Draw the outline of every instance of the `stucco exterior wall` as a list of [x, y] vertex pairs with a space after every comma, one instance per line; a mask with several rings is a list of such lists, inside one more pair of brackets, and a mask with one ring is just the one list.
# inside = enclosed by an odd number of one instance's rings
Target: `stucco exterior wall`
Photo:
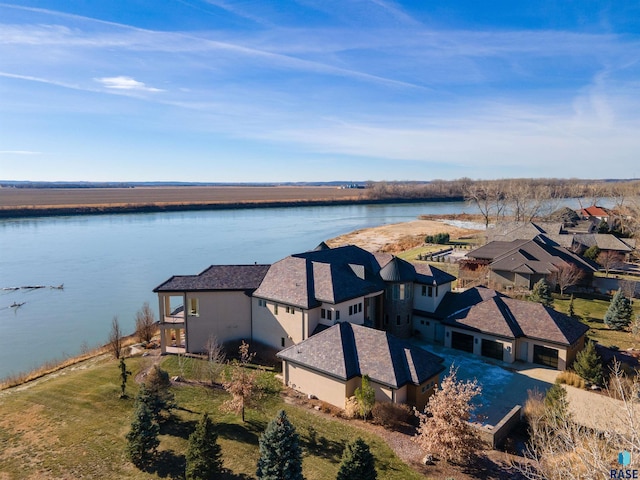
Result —
[[424, 339], [431, 341], [436, 341], [436, 326], [439, 322], [436, 320], [426, 317], [419, 316], [414, 314], [413, 319], [413, 325], [414, 333], [418, 334], [419, 338]]
[[[436, 310], [445, 294], [451, 290], [451, 283], [436, 286], [432, 285], [415, 283], [413, 291], [414, 308], [420, 310], [432, 313]], [[429, 291], [429, 287], [431, 287], [432, 297], [428, 296]], [[423, 296], [423, 286], [426, 288]]]
[[265, 301], [266, 305], [262, 306], [259, 304], [264, 300], [254, 297], [252, 300], [253, 307], [252, 314], [253, 340], [275, 348], [285, 348], [298, 343], [307, 338], [311, 332], [308, 332], [309, 327], [307, 312], [298, 307], [289, 307], [291, 312], [287, 312], [287, 305], [270, 301]]
[[[283, 361], [283, 375], [284, 383], [291, 388], [307, 395], [313, 395], [320, 399], [337, 407], [344, 409], [345, 405], [345, 400], [348, 396], [352, 395], [357, 385], [353, 385], [354, 382], [348, 382], [331, 377], [322, 373], [310, 370], [290, 362]], [[354, 386], [349, 395], [347, 386], [348, 387]]]
[[222, 291], [218, 292], [187, 292], [186, 297], [186, 306], [190, 305], [191, 299], [197, 299], [198, 307], [197, 315], [192, 313], [188, 307], [186, 310], [186, 350], [192, 353], [205, 351], [206, 343], [210, 336], [214, 335], [219, 343], [241, 339], [249, 339], [251, 335], [251, 299], [241, 291]]
[[452, 332], [459, 332], [474, 337], [473, 352], [475, 355], [482, 356], [482, 339], [498, 342], [503, 345], [503, 356], [502, 361], [508, 363], [512, 363], [515, 361], [516, 347], [516, 343], [515, 339], [508, 339], [477, 332], [446, 326], [445, 327], [445, 346], [452, 349]]
[[533, 364], [534, 354], [534, 346], [537, 345], [543, 346], [549, 348], [558, 350], [558, 370], [566, 370], [568, 366], [568, 362], [567, 347], [556, 344], [551, 343], [538, 340], [529, 339], [528, 344], [528, 362]]
[[406, 403], [416, 407], [419, 411], [423, 411], [428, 401], [428, 399], [435, 391], [439, 383], [439, 375], [430, 378], [418, 386], [414, 385], [407, 385], [407, 394]]

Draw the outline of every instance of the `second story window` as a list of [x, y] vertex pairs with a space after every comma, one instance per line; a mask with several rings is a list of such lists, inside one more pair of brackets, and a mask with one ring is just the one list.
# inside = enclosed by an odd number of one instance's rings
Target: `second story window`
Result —
[[194, 316], [199, 316], [199, 303], [198, 298], [190, 298], [189, 301], [189, 315]]

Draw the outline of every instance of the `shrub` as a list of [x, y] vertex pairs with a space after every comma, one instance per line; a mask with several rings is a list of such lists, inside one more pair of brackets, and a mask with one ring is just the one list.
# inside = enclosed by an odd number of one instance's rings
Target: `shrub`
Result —
[[556, 381], [561, 384], [566, 384], [578, 388], [584, 389], [586, 385], [584, 379], [574, 372], [568, 371], [563, 371], [557, 376]]
[[573, 367], [578, 375], [591, 384], [600, 385], [603, 379], [603, 364], [601, 359], [596, 350], [594, 342], [589, 341], [583, 350], [577, 354]]
[[440, 244], [448, 244], [450, 240], [450, 235], [447, 233], [438, 233], [434, 235], [427, 235], [425, 239], [425, 243]]
[[345, 405], [344, 413], [343, 414], [345, 418], [351, 419], [356, 417], [360, 415], [360, 410], [358, 402], [355, 396], [351, 396], [346, 400]]
[[409, 406], [405, 404], [398, 404], [390, 402], [376, 402], [372, 410], [373, 422], [390, 429], [397, 430], [403, 426], [411, 422], [413, 418], [413, 413]]

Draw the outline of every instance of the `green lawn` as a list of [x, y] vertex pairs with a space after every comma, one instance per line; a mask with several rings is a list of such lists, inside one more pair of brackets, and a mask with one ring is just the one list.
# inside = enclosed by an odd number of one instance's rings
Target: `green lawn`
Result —
[[[604, 323], [603, 318], [610, 304], [610, 300], [590, 299], [574, 297], [574, 309], [575, 315], [581, 319], [590, 329], [588, 336], [605, 346], [616, 346], [621, 349], [626, 349], [632, 347], [638, 348], [640, 345], [634, 338], [629, 331], [617, 331], [609, 329]], [[554, 299], [554, 308], [563, 313], [568, 313], [569, 296], [562, 297], [556, 296]], [[633, 306], [635, 315], [640, 315], [640, 302], [635, 301]]]
[[[222, 412], [219, 407], [229, 397], [222, 391], [196, 386], [181, 386], [173, 389], [179, 408], [161, 430], [161, 440], [157, 470], [143, 473], [127, 461], [125, 454], [125, 436], [129, 429], [137, 386], [131, 378], [128, 385], [129, 400], [119, 399], [119, 372], [117, 362], [111, 358], [101, 357], [29, 385], [0, 392], [0, 479], [40, 478], [117, 478], [122, 479], [183, 478], [184, 460], [188, 437], [202, 413], [208, 412], [218, 425], [225, 467], [231, 470], [230, 480], [253, 478], [258, 454], [258, 440], [267, 423], [279, 409], [284, 408], [300, 434], [304, 453], [304, 475], [308, 480], [335, 478], [345, 443], [356, 437], [352, 429], [340, 422], [327, 419], [300, 407], [285, 405], [278, 394], [272, 394], [260, 404], [260, 411], [248, 409], [244, 425], [236, 415]], [[376, 458], [380, 479], [417, 479], [423, 477], [401, 462], [383, 441], [377, 436], [358, 430], [357, 434], [365, 438]], [[197, 360], [189, 360], [180, 366], [176, 357], [164, 357], [162, 366], [173, 375], [198, 371]], [[135, 374], [147, 360], [142, 358], [127, 359], [127, 365]], [[271, 372], [265, 372], [263, 380], [277, 391], [277, 384]]]

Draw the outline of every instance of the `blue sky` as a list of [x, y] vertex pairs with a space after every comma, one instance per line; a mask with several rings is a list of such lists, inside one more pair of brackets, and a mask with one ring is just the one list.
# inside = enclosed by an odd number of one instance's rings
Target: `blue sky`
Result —
[[442, 1], [338, 0], [23, 0], [0, 4], [0, 180], [26, 180], [271, 182], [276, 181], [395, 180], [531, 177], [626, 178], [640, 175], [640, 2], [623, 0]]

